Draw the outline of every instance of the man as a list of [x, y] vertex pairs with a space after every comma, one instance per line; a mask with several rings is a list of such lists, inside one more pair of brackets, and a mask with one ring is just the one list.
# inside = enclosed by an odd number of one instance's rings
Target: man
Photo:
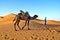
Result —
[[44, 26], [46, 26], [46, 18], [45, 16], [44, 22]]

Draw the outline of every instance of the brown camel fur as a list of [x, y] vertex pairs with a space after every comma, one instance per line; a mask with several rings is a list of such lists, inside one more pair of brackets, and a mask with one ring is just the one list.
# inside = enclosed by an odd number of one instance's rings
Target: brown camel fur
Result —
[[23, 29], [26, 25], [27, 23], [28, 25], [28, 31], [29, 29], [29, 24], [30, 20], [33, 20], [37, 18], [39, 16], [35, 15], [32, 17], [30, 16], [28, 12], [23, 13], [25, 12], [20, 12], [22, 13], [18, 13], [18, 15], [16, 15], [15, 19], [12, 21], [15, 21], [14, 26], [14, 27], [17, 32], [16, 28], [16, 24], [20, 30], [21, 28], [19, 26], [20, 19], [21, 20], [25, 20], [25, 24], [22, 28]]

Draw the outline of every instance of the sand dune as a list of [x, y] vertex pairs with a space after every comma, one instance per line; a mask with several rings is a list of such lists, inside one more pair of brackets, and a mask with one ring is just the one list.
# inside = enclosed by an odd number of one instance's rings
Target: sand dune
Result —
[[[44, 26], [43, 24], [43, 20], [31, 20], [30, 25], [30, 30], [27, 30], [27, 25], [23, 30], [19, 30], [17, 26], [17, 30], [19, 31], [15, 31], [14, 28], [14, 24], [13, 26], [14, 22], [12, 20], [14, 19], [15, 15], [14, 14], [10, 14], [6, 16], [3, 16], [5, 17], [1, 20], [0, 21], [0, 40], [60, 40], [60, 24], [59, 26], [60, 22], [54, 21], [49, 21], [47, 22], [47, 26]], [[19, 24], [22, 29], [23, 26], [25, 21], [23, 21], [21, 20], [20, 24]]]
[[[59, 25], [60, 25], [60, 21], [48, 20], [47, 19], [47, 24]], [[44, 24], [44, 20], [37, 20], [39, 19], [33, 21], [39, 23]]]
[[2, 23], [6, 22], [13, 21], [13, 19], [14, 19], [16, 15], [11, 13], [12, 14], [9, 14], [5, 16], [3, 16], [5, 17], [1, 19], [0, 22]]

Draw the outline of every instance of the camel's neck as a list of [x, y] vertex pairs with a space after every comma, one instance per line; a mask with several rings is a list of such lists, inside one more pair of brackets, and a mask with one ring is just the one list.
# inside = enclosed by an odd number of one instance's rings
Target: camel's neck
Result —
[[37, 19], [35, 17], [31, 17], [30, 20], [32, 20]]

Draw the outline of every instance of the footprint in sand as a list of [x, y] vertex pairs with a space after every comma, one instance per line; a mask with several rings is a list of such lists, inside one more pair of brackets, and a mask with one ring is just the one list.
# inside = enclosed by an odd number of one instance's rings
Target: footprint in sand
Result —
[[10, 40], [18, 40], [15, 38], [10, 38]]
[[2, 38], [2, 35], [1, 36]]
[[45, 39], [48, 40], [48, 38]]
[[12, 40], [14, 40], [14, 38], [9, 39]]
[[41, 38], [36, 39], [39, 40], [41, 40]]
[[52, 36], [52, 40], [54, 39], [54, 36]]
[[5, 35], [5, 39], [9, 39], [8, 35]]
[[49, 40], [54, 40], [54, 36], [51, 36], [53, 37]]
[[38, 35], [34, 34], [32, 34], [32, 37], [31, 35], [30, 39], [37, 40], [39, 38]]
[[54, 36], [51, 37], [54, 39]]

